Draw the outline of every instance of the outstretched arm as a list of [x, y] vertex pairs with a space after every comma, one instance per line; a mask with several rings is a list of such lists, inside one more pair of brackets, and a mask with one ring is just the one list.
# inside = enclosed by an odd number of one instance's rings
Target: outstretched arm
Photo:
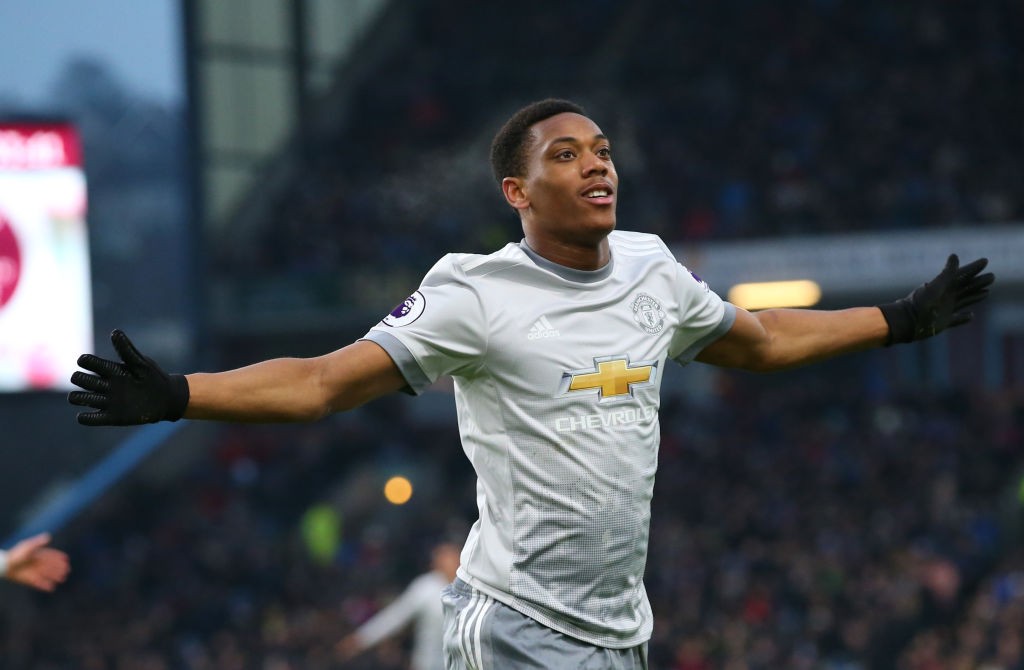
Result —
[[47, 546], [51, 539], [49, 533], [41, 533], [20, 541], [7, 552], [0, 552], [0, 575], [11, 581], [44, 591], [53, 591], [59, 583], [64, 582], [70, 570], [69, 558], [66, 553]]
[[270, 360], [234, 370], [217, 373], [195, 373], [187, 375], [190, 397], [184, 416], [188, 418], [253, 422], [280, 422], [317, 420], [331, 413], [352, 409], [376, 398], [403, 388], [407, 383], [391, 358], [380, 346], [370, 341], [360, 340], [334, 352], [315, 358], [285, 358]]
[[121, 362], [85, 355], [79, 358], [79, 365], [94, 374], [77, 371], [70, 380], [84, 390], [69, 393], [70, 403], [94, 409], [77, 415], [83, 425], [130, 425], [183, 418], [246, 422], [287, 422], [316, 420], [330, 413], [349, 409], [406, 386], [405, 380], [388, 354], [375, 343], [361, 340], [334, 352], [316, 358], [279, 358], [224, 372], [168, 375], [152, 360], [139, 352], [123, 332], [115, 330], [110, 337]]
[[719, 366], [762, 372], [781, 370], [815, 362], [838, 355], [884, 345], [889, 329], [878, 307], [862, 307], [835, 311], [788, 309], [774, 309], [753, 313], [737, 308], [735, 322], [727, 333], [700, 353], [695, 360]]
[[932, 280], [917, 288], [906, 298], [874, 307], [860, 307], [835, 311], [775, 309], [752, 313], [738, 308], [735, 322], [729, 332], [703, 350], [696, 360], [715, 365], [758, 371], [774, 371], [820, 361], [834, 356], [879, 346], [916, 341], [935, 335], [946, 329], [967, 323], [974, 315], [968, 308], [986, 298], [994, 277], [993, 273], [980, 274], [987, 264], [987, 259], [980, 259], [960, 268], [957, 256], [951, 255], [942, 271]]

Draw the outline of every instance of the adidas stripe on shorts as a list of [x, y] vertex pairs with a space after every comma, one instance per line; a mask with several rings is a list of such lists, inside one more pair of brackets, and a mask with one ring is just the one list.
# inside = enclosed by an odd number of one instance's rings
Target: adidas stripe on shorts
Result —
[[583, 642], [542, 625], [529, 617], [478, 591], [460, 579], [456, 579], [442, 594], [444, 610], [444, 651], [447, 670], [647, 670], [647, 643], [627, 649], [608, 649]]

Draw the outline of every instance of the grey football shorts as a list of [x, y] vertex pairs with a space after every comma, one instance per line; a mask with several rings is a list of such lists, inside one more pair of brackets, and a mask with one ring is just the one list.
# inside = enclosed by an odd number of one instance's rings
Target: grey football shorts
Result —
[[447, 670], [647, 670], [647, 643], [629, 649], [608, 649], [584, 642], [544, 626], [527, 616], [478, 591], [460, 579], [456, 580], [441, 593], [444, 610], [444, 651]]

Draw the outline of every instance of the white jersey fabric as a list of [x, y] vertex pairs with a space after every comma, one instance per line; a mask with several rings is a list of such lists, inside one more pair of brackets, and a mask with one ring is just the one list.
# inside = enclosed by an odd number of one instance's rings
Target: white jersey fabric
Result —
[[358, 628], [356, 634], [363, 649], [368, 648], [400, 631], [413, 622], [415, 627], [410, 663], [410, 670], [444, 670], [443, 635], [444, 629], [442, 599], [442, 592], [449, 582], [441, 573], [432, 571], [416, 577], [397, 598]]
[[668, 358], [684, 364], [731, 327], [736, 311], [674, 259], [660, 237], [618, 230], [609, 236], [611, 263], [594, 272], [573, 270], [542, 259], [522, 242], [488, 255], [448, 254], [429, 271], [418, 290], [365, 335], [388, 351], [416, 394], [444, 374], [453, 376], [462, 445], [476, 472], [478, 515], [462, 553], [459, 577], [481, 591], [555, 630], [599, 646], [622, 649], [646, 642], [652, 633], [652, 614], [642, 579], [647, 555], [650, 511], [660, 437], [658, 417], [661, 378]]

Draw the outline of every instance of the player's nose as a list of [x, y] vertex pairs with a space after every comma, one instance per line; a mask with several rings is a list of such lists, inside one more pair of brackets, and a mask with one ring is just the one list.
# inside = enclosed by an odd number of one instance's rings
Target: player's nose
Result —
[[582, 156], [581, 165], [581, 170], [584, 176], [590, 176], [595, 174], [604, 175], [608, 173], [609, 167], [608, 162], [592, 152], [587, 152]]

